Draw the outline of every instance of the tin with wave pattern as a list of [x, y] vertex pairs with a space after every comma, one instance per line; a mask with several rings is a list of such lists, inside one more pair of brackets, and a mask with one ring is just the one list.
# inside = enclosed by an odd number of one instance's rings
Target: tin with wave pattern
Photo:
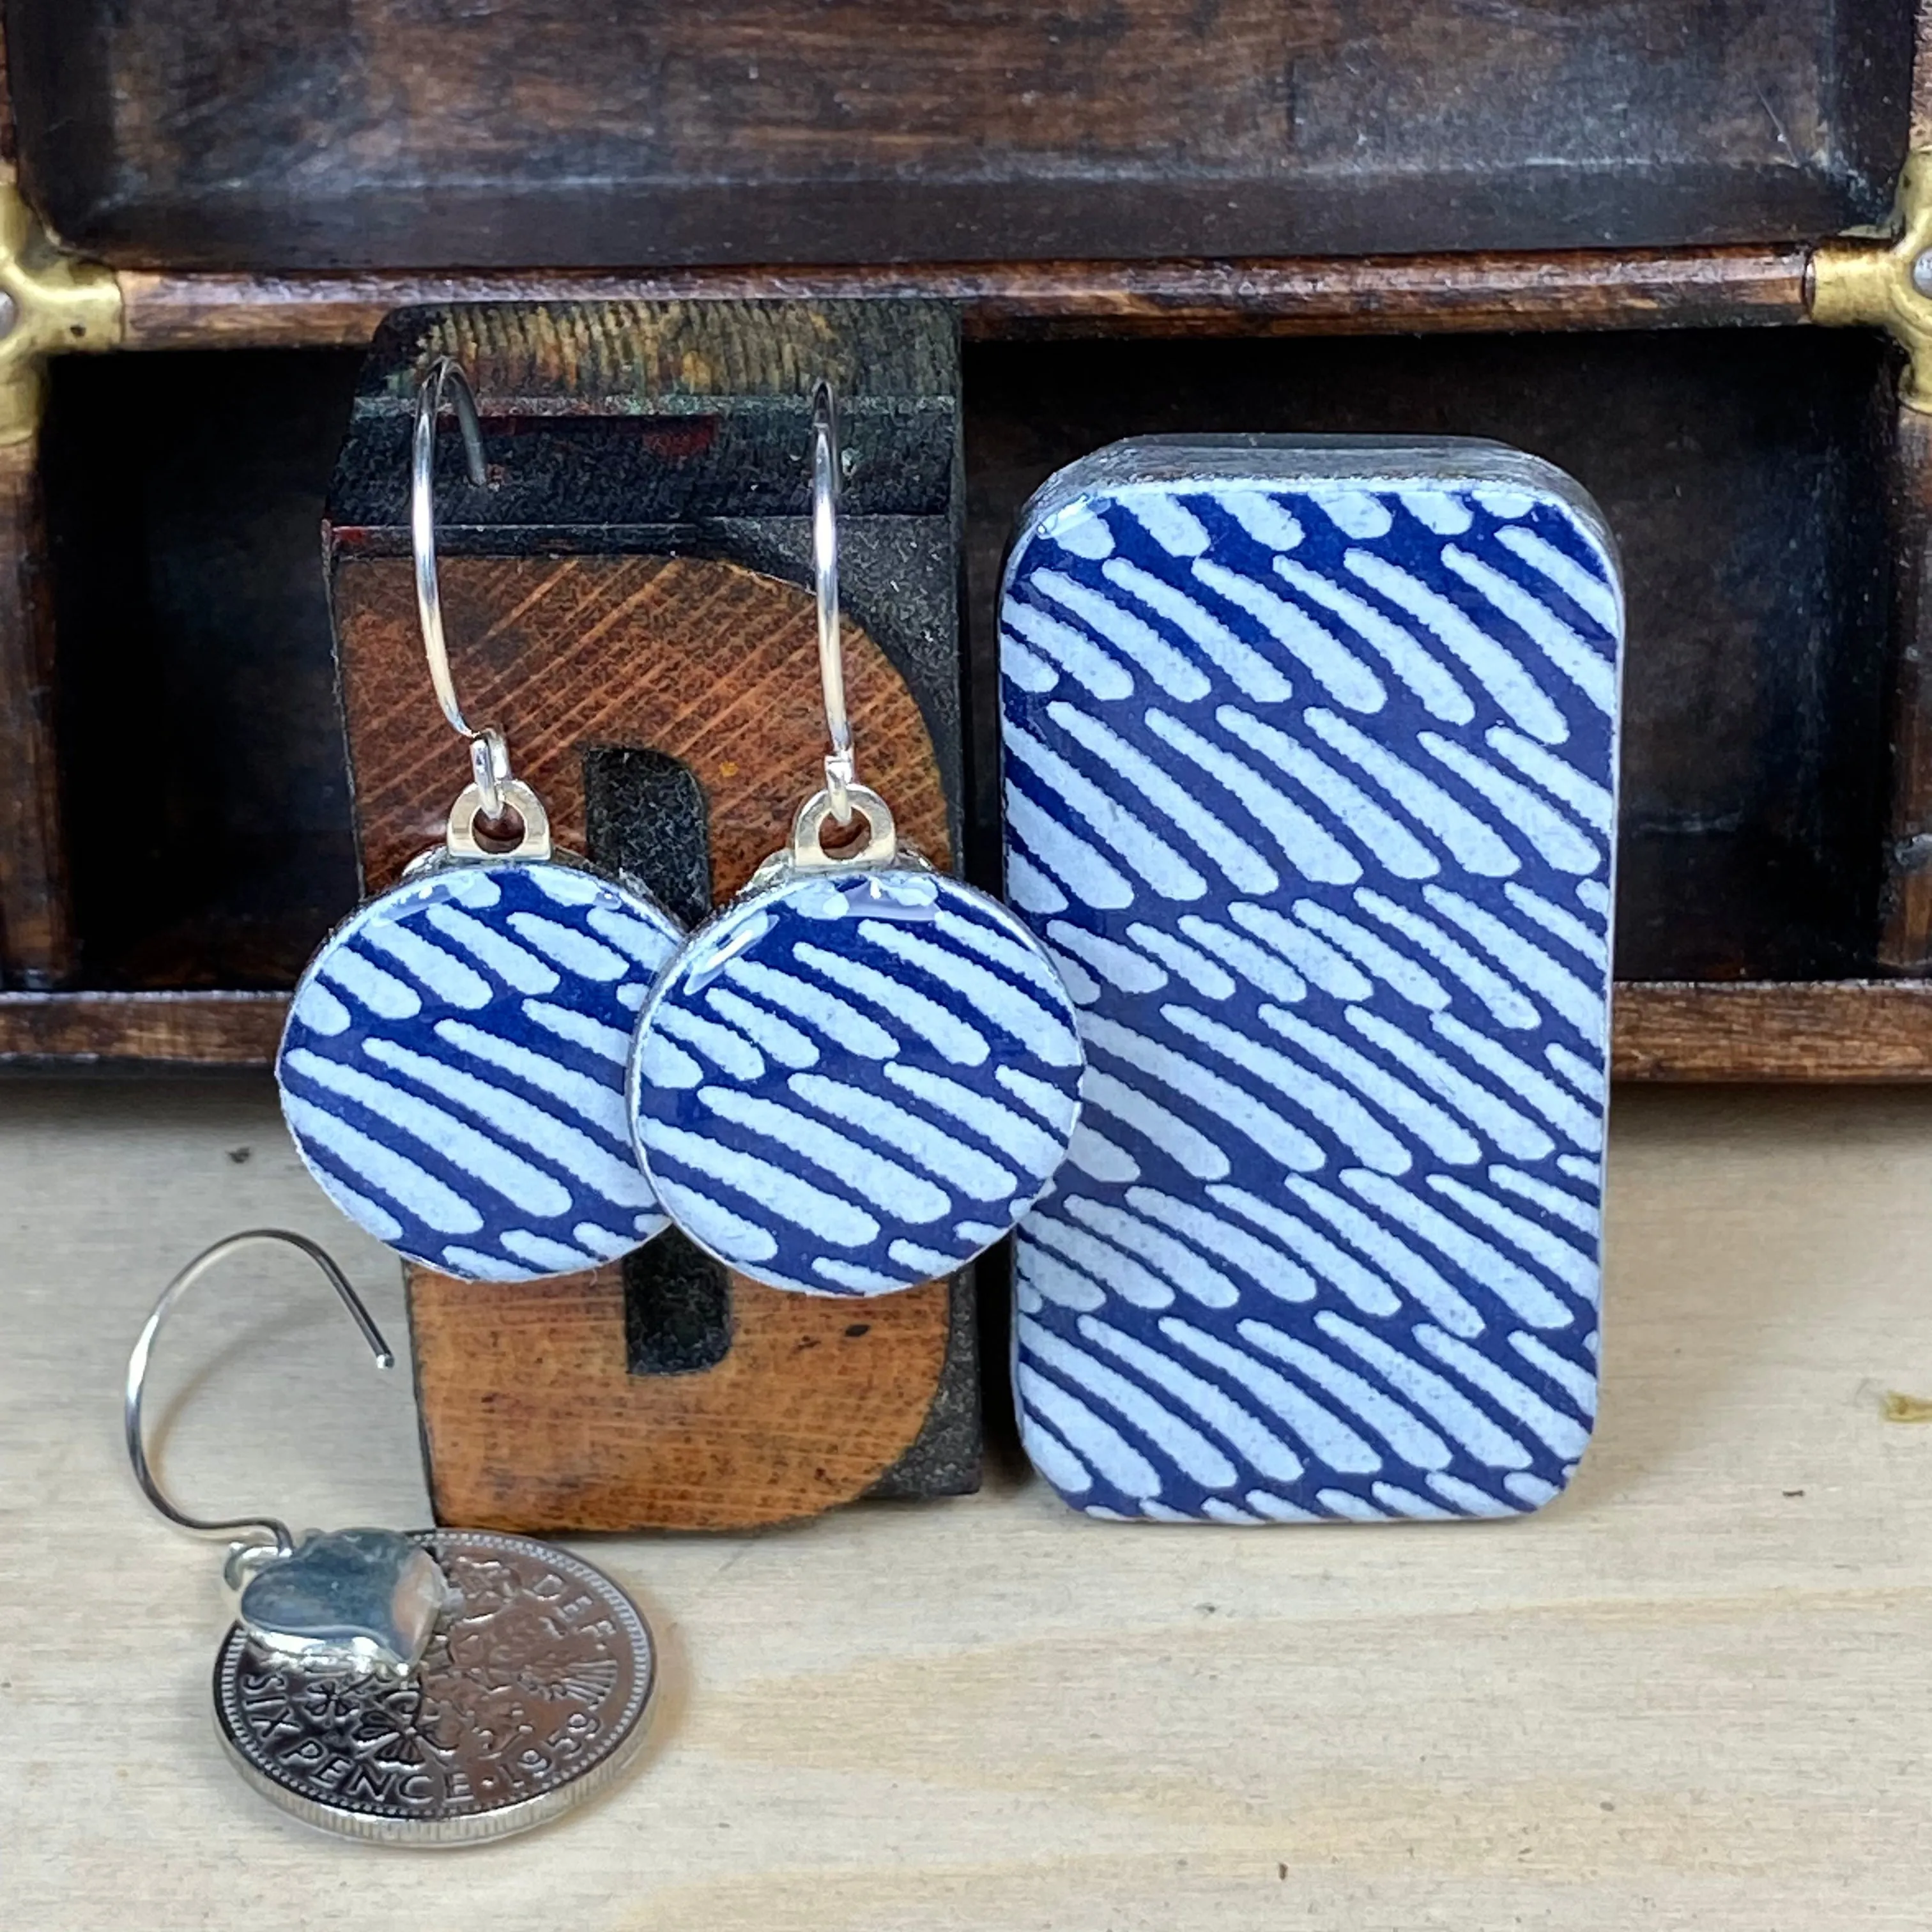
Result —
[[1058, 1186], [1021, 1225], [1016, 1240], [1016, 1388], [1029, 1455], [1069, 1502], [1096, 1516], [1243, 1522], [1504, 1516], [1547, 1503], [1568, 1484], [1590, 1436], [1597, 1398], [1600, 1212], [1622, 602], [1613, 544], [1594, 505], [1561, 472], [1495, 444], [1360, 439], [1156, 438], [1116, 446], [1053, 478], [1025, 512], [1004, 584], [1000, 638], [1008, 892], [1072, 987], [1089, 1064], [1083, 1118]]

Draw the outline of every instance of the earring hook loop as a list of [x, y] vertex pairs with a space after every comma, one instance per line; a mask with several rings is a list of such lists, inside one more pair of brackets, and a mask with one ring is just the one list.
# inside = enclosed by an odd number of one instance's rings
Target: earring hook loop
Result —
[[836, 395], [829, 382], [820, 379], [814, 388], [812, 404], [812, 546], [818, 653], [824, 710], [831, 749], [824, 760], [826, 790], [833, 819], [843, 827], [853, 817], [851, 791], [856, 782], [852, 734], [847, 707], [839, 596], [838, 512], [842, 464]]
[[212, 1244], [184, 1266], [166, 1287], [141, 1330], [128, 1360], [123, 1414], [128, 1450], [136, 1481], [150, 1502], [165, 1518], [199, 1534], [216, 1535], [251, 1530], [266, 1530], [274, 1540], [278, 1555], [291, 1554], [296, 1545], [287, 1525], [268, 1516], [216, 1520], [194, 1517], [178, 1508], [162, 1490], [147, 1458], [142, 1426], [142, 1406], [146, 1384], [156, 1337], [166, 1319], [182, 1295], [207, 1273], [239, 1250], [254, 1244], [272, 1243], [290, 1246], [313, 1260], [343, 1303], [382, 1370], [393, 1367], [394, 1358], [379, 1328], [340, 1268], [322, 1247], [300, 1234], [280, 1229], [260, 1228], [238, 1232]]
[[472, 772], [485, 818], [500, 819], [505, 808], [504, 789], [512, 778], [505, 736], [495, 725], [475, 729], [467, 722], [458, 699], [448, 659], [441, 608], [436, 550], [434, 490], [438, 428], [446, 401], [456, 417], [469, 482], [478, 488], [488, 484], [474, 392], [460, 364], [446, 354], [435, 358], [418, 386], [411, 445], [410, 526], [417, 609], [431, 681], [443, 715], [453, 729], [469, 741]]

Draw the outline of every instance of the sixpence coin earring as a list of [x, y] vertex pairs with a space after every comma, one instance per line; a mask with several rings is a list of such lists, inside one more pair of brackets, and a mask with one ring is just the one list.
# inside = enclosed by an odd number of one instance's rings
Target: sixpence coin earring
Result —
[[[1077, 1122], [1084, 1059], [1070, 998], [1041, 946], [1006, 908], [899, 845], [886, 801], [856, 781], [839, 632], [836, 508], [839, 466], [834, 398], [822, 383], [814, 398], [813, 542], [820, 666], [830, 739], [824, 784], [796, 812], [788, 847], [761, 866], [742, 894], [696, 930], [656, 985], [640, 1016], [629, 1096], [639, 1158], [660, 1204], [689, 1237], [729, 1266], [775, 1288], [820, 1294], [884, 1294], [949, 1274], [1002, 1237], [1051, 1184]], [[843, 848], [828, 851], [824, 836], [835, 826], [853, 830]]]
[[363, 1527], [296, 1537], [273, 1518], [206, 1520], [184, 1514], [160, 1488], [146, 1456], [141, 1410], [158, 1331], [181, 1295], [225, 1258], [252, 1244], [286, 1244], [314, 1262], [344, 1304], [382, 1368], [394, 1358], [352, 1287], [326, 1251], [298, 1234], [266, 1228], [235, 1234], [203, 1252], [170, 1282], [142, 1330], [129, 1360], [124, 1402], [127, 1446], [139, 1486], [162, 1516], [197, 1534], [234, 1537], [225, 1576], [237, 1596], [237, 1618], [217, 1652], [213, 1688], [217, 1730], [231, 1762], [258, 1792], [307, 1823], [351, 1838], [442, 1847], [498, 1838], [540, 1824], [595, 1794], [619, 1776], [643, 1742], [656, 1662], [650, 1633], [628, 1595], [609, 1577], [574, 1556], [523, 1536], [444, 1528], [408, 1532]]
[[400, 884], [356, 908], [324, 941], [296, 988], [275, 1068], [285, 1117], [298, 1150], [321, 1186], [350, 1217], [406, 1258], [464, 1280], [525, 1280], [592, 1268], [642, 1245], [665, 1225], [633, 1157], [622, 1093], [632, 1030], [652, 978], [674, 953], [684, 929], [646, 890], [552, 848], [548, 819], [536, 794], [514, 776], [501, 730], [471, 728], [458, 703], [445, 646], [436, 570], [433, 493], [437, 424], [446, 398], [454, 409], [472, 485], [485, 483], [476, 406], [464, 371], [446, 356], [434, 363], [418, 390], [412, 448], [410, 527], [418, 607], [431, 680], [445, 718], [470, 744], [472, 778], [451, 808], [444, 844], [411, 863]]

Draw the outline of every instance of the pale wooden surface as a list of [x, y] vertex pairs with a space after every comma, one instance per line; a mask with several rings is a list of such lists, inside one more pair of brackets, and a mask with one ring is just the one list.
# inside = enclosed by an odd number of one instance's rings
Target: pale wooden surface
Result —
[[[136, 1498], [118, 1440], [124, 1351], [166, 1274], [202, 1243], [243, 1224], [282, 1221], [328, 1240], [398, 1328], [396, 1269], [338, 1221], [298, 1170], [259, 1087], [0, 1086], [0, 1924], [24, 1932], [506, 1928], [754, 1932], [1450, 1928], [1922, 1928], [1932, 1910], [1932, 1820], [1925, 1774], [1932, 1677], [1932, 1430], [1884, 1420], [1887, 1390], [1932, 1395], [1932, 1094], [1644, 1093], [1623, 1100], [1616, 1126], [1605, 1418], [1573, 1493], [1544, 1516], [1509, 1525], [1238, 1531], [1093, 1525], [1010, 1475], [970, 1502], [854, 1508], [794, 1532], [604, 1543], [590, 1551], [633, 1590], [664, 1641], [664, 1692], [642, 1771], [600, 1806], [536, 1837], [459, 1855], [374, 1852], [310, 1835], [236, 1780], [212, 1736], [206, 1682], [220, 1620], [218, 1550], [169, 1530]], [[375, 1375], [347, 1325], [290, 1260], [213, 1280], [166, 1345], [156, 1415], [192, 1386], [162, 1460], [179, 1492], [211, 1508], [269, 1505], [304, 1523], [422, 1519], [408, 1384]]]

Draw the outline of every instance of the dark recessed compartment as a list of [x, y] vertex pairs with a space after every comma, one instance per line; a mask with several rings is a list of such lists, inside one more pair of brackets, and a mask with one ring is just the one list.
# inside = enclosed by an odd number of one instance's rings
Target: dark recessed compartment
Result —
[[124, 265], [254, 268], [513, 267], [1303, 255], [1803, 241], [1885, 218], [1908, 134], [1909, 0], [1430, 0], [1284, 5], [1280, 0], [1080, 0], [1038, 8], [1000, 0], [723, 0], [723, 4], [561, 0], [508, 7], [288, 0], [7, 0], [5, 21], [22, 177], [30, 196], [70, 244]]
[[359, 354], [231, 351], [56, 362], [44, 457], [58, 647], [57, 719], [81, 986], [103, 988], [286, 988], [324, 932], [355, 902], [357, 873], [322, 562], [320, 524], [326, 488], [346, 424]]
[[969, 350], [966, 364], [972, 633], [982, 665], [988, 662], [999, 562], [1013, 515], [1048, 473], [1100, 444], [1131, 434], [1202, 430], [1448, 434], [1491, 436], [1540, 454], [1575, 476], [1600, 503], [1619, 539], [1628, 601], [1617, 970], [1622, 979], [1800, 979], [1854, 976], [1874, 970], [1887, 770], [1881, 754], [1888, 605], [1884, 440], [1892, 400], [1884, 349], [1874, 338], [1769, 329], [1658, 334], [990, 345]]
[[[1863, 335], [1765, 329], [1691, 334], [985, 344], [965, 354], [970, 557], [976, 669], [988, 664], [998, 563], [1016, 511], [1049, 472], [1106, 441], [1140, 432], [1246, 430], [1477, 434], [1515, 442], [1569, 470], [1598, 497], [1619, 536], [1630, 600], [1618, 971], [1625, 979], [1844, 979], [1874, 970], [1886, 772], [1882, 747], [1888, 629], [1883, 430], [1891, 392], [1883, 345]], [[62, 742], [84, 986], [286, 987], [315, 941], [356, 896], [356, 868], [321, 571], [319, 519], [359, 362], [353, 353], [232, 352], [74, 359], [56, 364], [46, 475], [58, 607]], [[982, 854], [992, 835], [991, 790], [982, 787], [977, 831]]]

